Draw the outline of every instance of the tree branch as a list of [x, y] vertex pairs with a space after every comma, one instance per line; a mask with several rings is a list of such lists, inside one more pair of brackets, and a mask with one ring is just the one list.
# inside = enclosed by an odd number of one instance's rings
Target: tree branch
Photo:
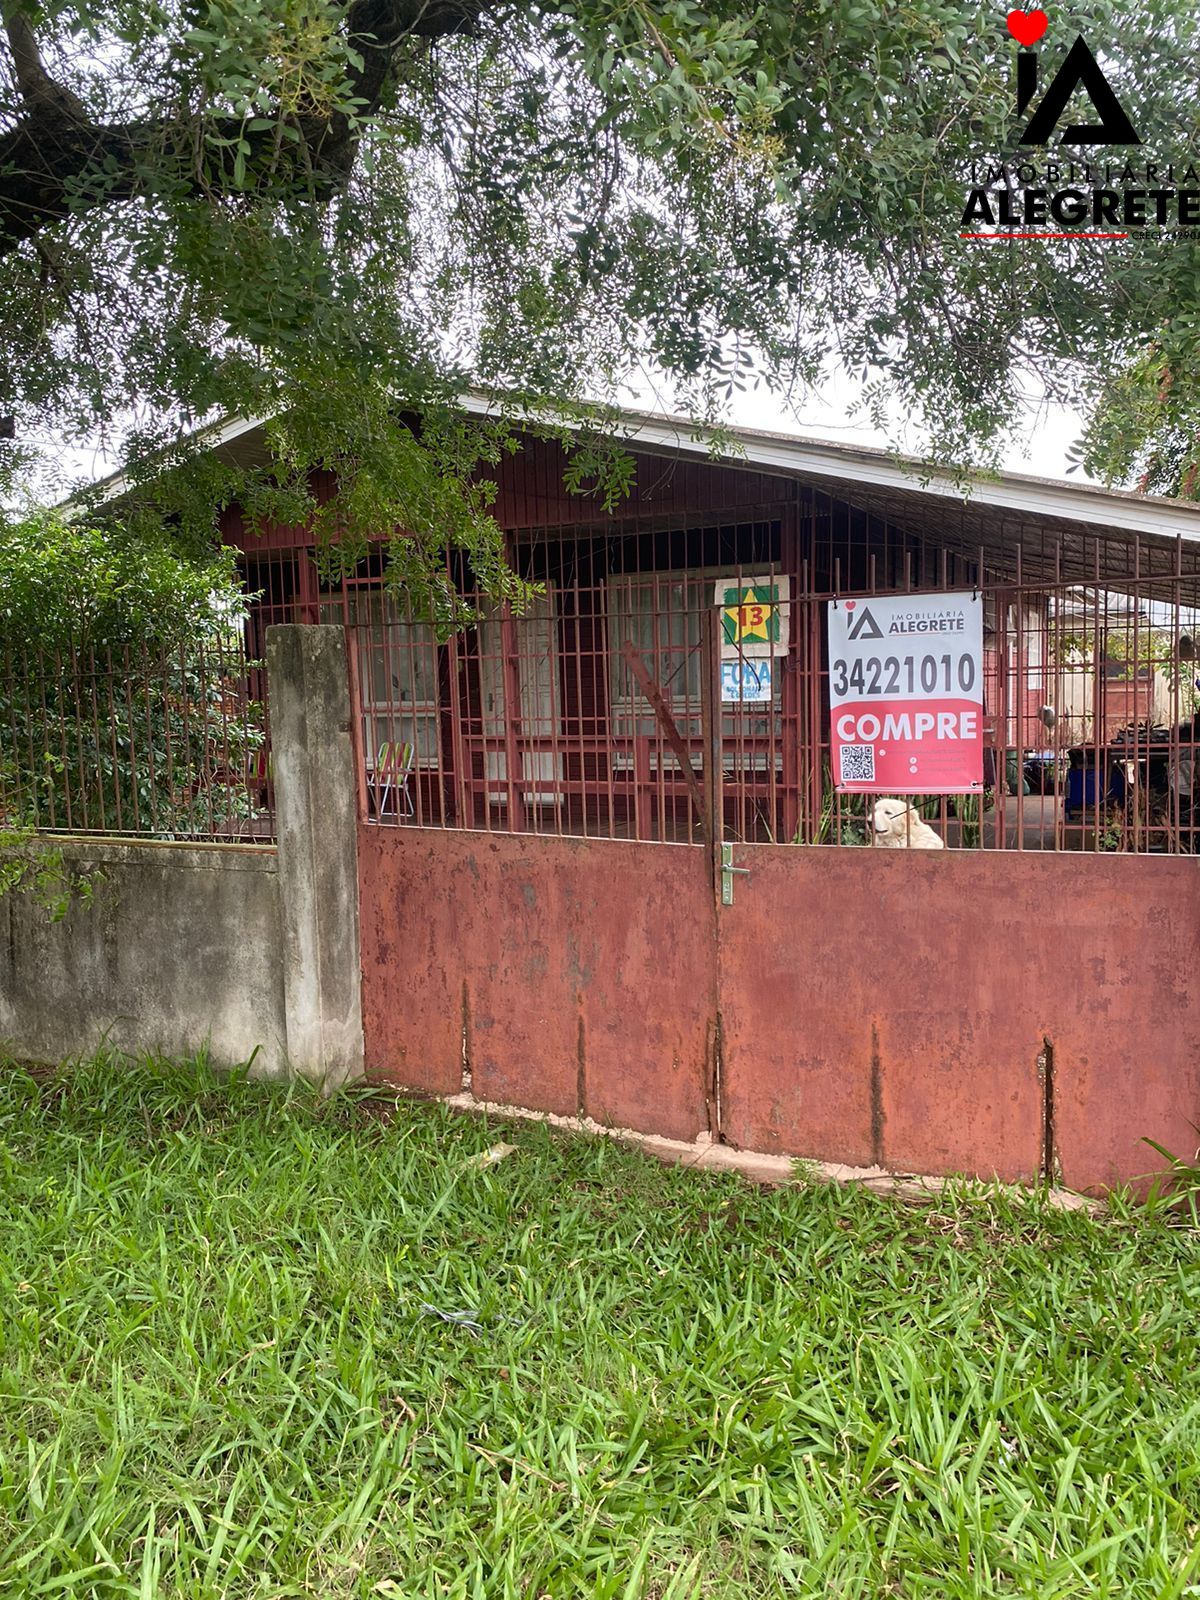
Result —
[[[299, 140], [285, 146], [283, 169], [274, 128], [248, 132], [236, 117], [208, 118], [199, 128], [169, 117], [114, 124], [93, 122], [76, 96], [47, 73], [22, 0], [0, 0], [0, 14], [25, 110], [15, 128], [0, 136], [0, 257], [71, 214], [136, 198], [158, 180], [178, 189], [214, 196], [233, 191], [231, 155], [226, 164], [219, 144], [210, 145], [216, 159], [212, 171], [198, 171], [193, 152], [208, 138], [244, 140], [251, 146], [239, 192], [251, 192], [283, 191], [290, 172], [302, 193], [330, 192], [344, 182], [357, 152], [358, 135], [346, 114], [298, 119]], [[346, 33], [363, 63], [347, 77], [348, 94], [363, 103], [360, 117], [376, 111], [389, 88], [397, 49], [405, 38], [433, 39], [473, 31], [483, 13], [498, 10], [507, 0], [351, 0], [346, 9]]]
[[44, 66], [33, 28], [21, 0], [3, 0], [0, 9], [4, 32], [12, 57], [16, 82], [30, 115], [39, 115], [50, 106], [63, 115], [72, 116], [82, 121], [87, 121], [85, 108], [72, 92], [52, 79]]
[[9, 0], [0, 8], [5, 32], [13, 60], [17, 85], [26, 102], [34, 102], [52, 85], [43, 65], [31, 24], [21, 7], [13, 0]]

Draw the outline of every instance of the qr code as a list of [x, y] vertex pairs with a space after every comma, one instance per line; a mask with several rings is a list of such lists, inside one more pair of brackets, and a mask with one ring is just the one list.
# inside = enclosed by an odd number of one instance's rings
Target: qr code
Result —
[[841, 783], [854, 782], [871, 782], [875, 781], [874, 746], [867, 744], [843, 744], [840, 748], [840, 779]]

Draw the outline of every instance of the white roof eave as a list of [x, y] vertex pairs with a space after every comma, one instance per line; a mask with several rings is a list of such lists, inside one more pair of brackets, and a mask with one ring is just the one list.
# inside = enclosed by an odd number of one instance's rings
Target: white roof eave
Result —
[[[737, 445], [737, 452], [721, 452], [718, 459], [783, 475], [851, 483], [891, 493], [931, 495], [992, 508], [1023, 518], [1054, 518], [1155, 536], [1200, 541], [1200, 503], [1182, 502], [1009, 473], [972, 479], [966, 496], [959, 484], [913, 458], [909, 463], [870, 448], [764, 433], [741, 427], [723, 430]], [[711, 432], [678, 420], [628, 412], [624, 443], [711, 461]], [[463, 398], [464, 408], [481, 416], [499, 408], [475, 395]]]
[[[661, 417], [625, 410], [621, 440], [629, 446], [701, 460], [718, 460], [788, 477], [860, 486], [891, 494], [932, 496], [989, 508], [1023, 519], [1054, 519], [1163, 538], [1200, 542], [1200, 504], [1096, 488], [1012, 473], [971, 479], [966, 495], [959, 483], [914, 459], [902, 462], [885, 452], [864, 447], [762, 432], [738, 426], [720, 430], [737, 448], [713, 453], [714, 431], [679, 418]], [[216, 451], [266, 426], [265, 418], [233, 418], [198, 431], [196, 441]], [[462, 408], [474, 416], [505, 412], [503, 405], [475, 393], [461, 396]], [[101, 485], [107, 497], [117, 498], [131, 487], [121, 473]], [[570, 425], [570, 419], [531, 411], [528, 420]]]

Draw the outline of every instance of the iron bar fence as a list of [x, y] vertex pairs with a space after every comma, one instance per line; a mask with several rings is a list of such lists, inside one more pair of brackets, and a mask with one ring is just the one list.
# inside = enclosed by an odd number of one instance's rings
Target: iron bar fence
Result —
[[[514, 559], [543, 592], [520, 617], [465, 589], [480, 611], [479, 625], [445, 641], [384, 592], [373, 572], [326, 600], [324, 614], [345, 620], [360, 707], [361, 793], [365, 816], [375, 824], [701, 843], [706, 803], [718, 810], [726, 840], [851, 846], [875, 842], [868, 821], [874, 797], [839, 793], [832, 780], [826, 621], [831, 600], [975, 588], [984, 607], [984, 791], [967, 796], [919, 795], [912, 801], [949, 848], [1187, 853], [1196, 849], [1197, 747], [1200, 742], [1200, 576], [1178, 551], [1100, 535], [1012, 542], [1003, 552], [901, 538], [888, 528], [873, 539], [872, 518], [842, 522], [828, 509], [805, 520], [787, 513], [707, 530], [661, 529], [602, 539], [573, 530], [514, 537]], [[722, 594], [762, 596], [782, 632], [758, 650], [727, 647]]]
[[[974, 543], [968, 512], [911, 531], [827, 496], [810, 494], [700, 524], [693, 515], [512, 532], [509, 557], [540, 592], [521, 616], [488, 602], [460, 560], [451, 576], [478, 613], [477, 625], [445, 639], [385, 590], [382, 548], [347, 575], [324, 579], [306, 547], [264, 548], [244, 556], [248, 611], [239, 633], [186, 647], [0, 656], [0, 825], [26, 823], [53, 831], [225, 840], [274, 837], [274, 792], [263, 660], [267, 627], [276, 622], [340, 622], [347, 630], [352, 689], [358, 701], [359, 800], [370, 823], [701, 844], [714, 817], [725, 840], [850, 846], [871, 843], [870, 796], [839, 793], [833, 781], [827, 653], [828, 606], [851, 598], [975, 589], [983, 600], [984, 792], [967, 796], [919, 795], [913, 802], [949, 848], [1187, 853], [1195, 850], [1200, 698], [1200, 546], [1066, 527]], [[730, 613], [759, 602], [764, 618], [739, 632]]]
[[273, 776], [263, 673], [258, 663], [248, 658], [241, 637], [230, 636], [174, 647], [130, 646], [0, 654], [0, 828], [33, 828], [44, 832], [149, 837], [180, 840], [259, 841], [275, 838]]

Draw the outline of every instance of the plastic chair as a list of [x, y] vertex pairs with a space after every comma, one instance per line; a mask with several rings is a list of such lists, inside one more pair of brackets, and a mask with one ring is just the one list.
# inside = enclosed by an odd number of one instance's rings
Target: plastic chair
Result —
[[410, 742], [386, 742], [380, 745], [372, 775], [376, 801], [376, 817], [383, 816], [390, 796], [395, 789], [398, 816], [411, 817], [416, 813], [409, 785], [415, 762], [415, 746]]

